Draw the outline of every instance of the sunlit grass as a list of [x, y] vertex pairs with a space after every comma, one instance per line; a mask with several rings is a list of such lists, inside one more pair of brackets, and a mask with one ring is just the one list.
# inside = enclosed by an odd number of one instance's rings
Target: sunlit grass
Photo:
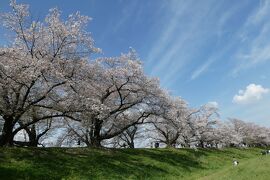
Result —
[[[256, 148], [248, 149], [235, 149], [231, 148], [222, 150], [201, 149], [197, 151], [190, 149], [122, 149], [107, 150], [105, 149], [100, 150], [96, 149], [80, 148], [2, 148], [0, 151], [0, 179], [181, 179], [197, 179], [201, 178], [208, 179], [231, 179], [252, 179], [256, 178], [267, 179], [269, 173], [270, 161], [270, 157], [260, 155], [260, 149]], [[232, 161], [233, 156], [240, 161], [239, 167], [232, 167]]]

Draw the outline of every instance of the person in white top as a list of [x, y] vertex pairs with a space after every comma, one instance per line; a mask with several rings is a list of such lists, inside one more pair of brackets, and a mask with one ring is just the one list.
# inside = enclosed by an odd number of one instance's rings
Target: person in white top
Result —
[[236, 166], [239, 164], [239, 160], [238, 162], [233, 156], [233, 165]]

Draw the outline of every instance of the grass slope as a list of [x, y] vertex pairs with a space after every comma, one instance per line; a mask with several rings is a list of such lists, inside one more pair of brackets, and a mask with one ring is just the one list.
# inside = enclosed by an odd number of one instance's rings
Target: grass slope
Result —
[[[260, 149], [254, 148], [245, 150], [231, 148], [222, 150], [217, 150], [203, 149], [196, 151], [189, 149], [127, 149], [103, 150], [83, 148], [0, 148], [0, 179], [80, 179], [201, 179], [270, 179], [270, 156], [264, 156], [260, 155]], [[232, 167], [232, 157], [236, 157], [240, 161], [240, 165], [236, 167]]]

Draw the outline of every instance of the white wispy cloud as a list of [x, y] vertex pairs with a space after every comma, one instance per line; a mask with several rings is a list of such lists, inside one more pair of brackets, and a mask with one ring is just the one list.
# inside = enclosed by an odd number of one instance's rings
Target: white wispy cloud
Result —
[[[119, 13], [115, 13], [118, 14], [120, 14], [120, 18], [116, 16], [115, 17], [113, 16], [109, 17], [110, 21], [108, 23], [108, 27], [106, 27], [101, 31], [99, 39], [99, 42], [106, 41], [107, 41], [108, 36], [112, 36], [112, 34], [116, 34], [118, 31], [122, 31], [127, 27], [126, 25], [129, 20], [132, 19], [134, 23], [137, 23], [139, 21], [141, 14], [142, 9], [143, 7], [139, 5], [138, 1], [129, 1], [131, 2], [126, 4], [128, 5], [123, 6]], [[118, 4], [125, 3], [120, 0], [117, 2], [116, 0], [116, 3], [120, 3]]]
[[231, 73], [234, 75], [238, 74], [242, 70], [248, 69], [256, 66], [265, 62], [270, 61], [270, 43], [269, 39], [270, 35], [270, 23], [269, 19], [270, 13], [270, 1], [261, 1], [259, 6], [247, 19], [244, 25], [239, 34], [239, 39], [241, 39], [242, 43], [240, 47], [236, 52], [233, 58], [236, 60], [236, 65]]
[[[238, 4], [228, 9], [228, 11], [220, 16], [216, 16], [223, 8], [222, 3], [214, 3], [213, 1], [209, 1], [206, 3], [200, 3], [193, 1], [169, 1], [171, 2], [165, 11], [171, 11], [171, 15], [168, 22], [159, 22], [162, 23], [166, 23], [166, 28], [163, 29], [159, 37], [154, 44], [152, 49], [149, 52], [147, 58], [146, 66], [151, 66], [151, 75], [157, 75], [161, 77], [162, 82], [164, 82], [169, 86], [174, 83], [174, 79], [179, 78], [183, 72], [188, 73], [190, 69], [189, 65], [197, 61], [198, 55], [204, 45], [208, 43], [208, 38], [213, 38], [212, 36], [220, 37], [226, 30], [226, 24], [230, 19], [238, 11], [240, 6]], [[191, 74], [190, 80], [195, 79], [201, 75], [208, 71], [209, 67], [225, 53], [225, 49], [229, 49], [226, 47], [222, 47], [222, 49], [211, 54], [200, 64], [195, 69]], [[231, 45], [229, 42], [228, 44], [229, 48]], [[215, 24], [215, 26], [211, 26], [211, 24]], [[209, 34], [209, 32], [213, 32], [213, 34]]]
[[[175, 42], [175, 31], [179, 25], [179, 20], [180, 22], [181, 17], [183, 17], [185, 13], [189, 6], [192, 4], [186, 1], [182, 1], [176, 2], [178, 1], [172, 1], [171, 4], [164, 9], [162, 10], [166, 11], [170, 10], [174, 12], [171, 12], [172, 16], [168, 22], [166, 22], [166, 27], [162, 32], [159, 39], [158, 38], [153, 47], [148, 54], [147, 58], [147, 63], [151, 63], [158, 60], [161, 55], [162, 57], [162, 52], [169, 46], [177, 47], [173, 45], [177, 44], [180, 44], [180, 42]], [[175, 7], [179, 7], [179, 8], [176, 12], [174, 9]]]
[[[212, 64], [221, 59], [227, 52], [227, 51], [235, 45], [235, 42], [231, 41], [228, 41], [225, 46], [220, 47], [218, 51], [213, 52], [207, 60], [199, 66], [192, 72], [191, 77], [190, 79], [193, 80], [197, 78], [202, 75], [208, 71]], [[222, 38], [222, 36], [225, 32], [226, 34], [226, 26], [229, 20], [240, 10], [241, 6], [239, 5], [235, 5], [227, 11], [220, 17], [216, 20], [217, 27], [216, 29], [212, 29], [212, 31], [216, 32], [218, 38]]]
[[212, 58], [210, 59], [203, 64], [194, 71], [191, 76], [191, 80], [194, 80], [195, 79], [208, 70], [209, 66], [216, 60]]
[[197, 78], [207, 72], [209, 69], [213, 64], [214, 63], [222, 58], [231, 48], [235, 46], [235, 42], [232, 41], [223, 46], [222, 48], [211, 54], [209, 58], [203, 63], [194, 70], [191, 75], [190, 79], [193, 80]]
[[258, 8], [254, 13], [250, 15], [246, 23], [246, 25], [252, 24], [256, 24], [260, 23], [268, 18], [270, 6], [270, 1], [264, 0], [259, 2], [261, 3], [260, 4]]
[[254, 45], [248, 53], [244, 54], [238, 54], [237, 57], [239, 59], [242, 61], [234, 70], [233, 73], [236, 74], [240, 71], [244, 69], [248, 69], [249, 68], [254, 67], [258, 64], [260, 64], [270, 60], [270, 42], [269, 45], [264, 45], [266, 46], [261, 47], [256, 43], [252, 44]]
[[245, 90], [239, 90], [238, 94], [236, 94], [233, 98], [233, 103], [240, 104], [248, 104], [253, 103], [261, 99], [263, 95], [268, 93], [269, 91], [269, 89], [265, 88], [260, 85], [253, 84], [249, 84], [246, 88]]
[[115, 32], [116, 32], [123, 26], [124, 26], [128, 19], [129, 20], [132, 16], [134, 19], [134, 17], [136, 18], [138, 13], [141, 12], [137, 10], [139, 9], [138, 6], [138, 2], [136, 1], [131, 1], [126, 7], [121, 10], [121, 18], [117, 20], [115, 24], [114, 23], [112, 29], [114, 33]]
[[[148, 59], [147, 64], [149, 65], [153, 65], [151, 73], [153, 76], [158, 74], [162, 76], [162, 79], [167, 85], [170, 84], [175, 77], [180, 75], [181, 71], [186, 65], [192, 61], [188, 61], [197, 53], [190, 53], [196, 50], [197, 46], [203, 42], [202, 34], [206, 32], [206, 29], [199, 28], [204, 22], [205, 16], [215, 9], [212, 4], [204, 5], [203, 4], [199, 5], [191, 1], [171, 1], [171, 3], [167, 10], [169, 9], [173, 15], [170, 19], [166, 27], [162, 32], [159, 39], [158, 38], [156, 42], [153, 47], [150, 51], [147, 58]], [[192, 8], [192, 16], [190, 10]]]

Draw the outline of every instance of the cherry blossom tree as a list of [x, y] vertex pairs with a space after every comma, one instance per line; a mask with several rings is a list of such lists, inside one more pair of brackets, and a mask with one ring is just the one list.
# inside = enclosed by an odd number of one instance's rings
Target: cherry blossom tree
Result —
[[[1, 21], [5, 27], [9, 29], [14, 37], [13, 43], [8, 46], [0, 48], [0, 115], [4, 121], [2, 133], [0, 140], [0, 146], [8, 145], [12, 145], [14, 135], [19, 131], [41, 120], [61, 116], [65, 114], [54, 108], [62, 99], [64, 87], [69, 87], [77, 70], [86, 63], [87, 57], [94, 52], [100, 51], [96, 47], [95, 49], [93, 40], [88, 32], [84, 31], [89, 18], [78, 13], [70, 15], [66, 21], [62, 21], [60, 17], [60, 11], [56, 9], [51, 9], [44, 22], [38, 21], [31, 21], [28, 6], [23, 4], [17, 4], [15, 0], [12, 0], [10, 4], [12, 8], [12, 12], [1, 14]], [[47, 115], [38, 118], [30, 122], [25, 123], [14, 131], [15, 126], [22, 117], [33, 107], [38, 107], [48, 111]]]
[[[28, 146], [37, 147], [38, 145], [42, 145], [41, 142], [43, 138], [44, 137], [45, 137], [48, 132], [49, 131], [53, 129], [52, 127], [53, 119], [55, 118], [49, 118], [37, 121], [37, 122], [29, 126], [26, 126], [24, 125], [30, 122], [35, 122], [37, 118], [38, 120], [40, 115], [40, 117], [42, 117], [47, 116], [42, 114], [43, 112], [38, 110], [41, 108], [31, 108], [33, 109], [29, 111], [23, 116], [22, 116], [18, 122], [18, 125], [21, 127], [25, 127], [20, 131], [25, 131], [25, 132], [28, 136], [27, 141], [13, 141], [15, 145], [24, 146]], [[19, 129], [21, 128], [16, 128], [16, 130]]]
[[265, 146], [269, 144], [269, 128], [262, 127], [253, 123], [243, 121], [243, 120], [238, 119], [234, 118], [230, 118], [228, 123], [230, 123], [232, 128], [235, 132], [236, 134], [241, 140], [237, 145], [242, 144], [252, 146]]
[[74, 93], [68, 97], [74, 97], [74, 101], [71, 103], [78, 105], [82, 111], [80, 113], [76, 113], [80, 121], [79, 125], [73, 122], [69, 123], [70, 128], [73, 129], [73, 133], [77, 135], [87, 146], [96, 147], [100, 147], [103, 140], [110, 139], [122, 133], [129, 128], [135, 125], [144, 123], [148, 117], [156, 113], [158, 108], [159, 95], [162, 91], [159, 86], [158, 80], [154, 78], [150, 78], [145, 75], [140, 61], [137, 57], [135, 51], [131, 50], [128, 54], [123, 54], [119, 57], [111, 58], [100, 58], [95, 63], [90, 65], [89, 68], [94, 68], [96, 73], [92, 74], [90, 69], [86, 71], [91, 75], [85, 75], [81, 82], [79, 80], [74, 87]]
[[178, 97], [173, 97], [169, 95], [167, 95], [166, 99], [166, 103], [162, 105], [163, 111], [163, 113], [156, 117], [152, 124], [153, 124], [155, 133], [152, 138], [159, 142], [166, 144], [167, 147], [173, 147], [180, 142], [179, 141], [179, 140], [181, 136], [185, 133], [185, 130], [187, 126], [187, 120], [190, 116], [190, 113], [188, 109], [187, 104], [184, 100]]
[[[158, 79], [149, 77], [144, 73], [141, 61], [138, 57], [136, 51], [131, 48], [129, 52], [118, 57], [102, 57], [95, 59], [91, 59], [91, 55], [102, 51], [94, 46], [94, 41], [90, 33], [85, 30], [90, 18], [82, 15], [78, 12], [70, 15], [65, 20], [61, 20], [61, 12], [56, 8], [50, 9], [48, 14], [43, 21], [38, 20], [33, 21], [27, 4], [17, 4], [15, 0], [10, 0], [11, 12], [1, 14], [1, 23], [10, 31], [11, 43], [0, 47], [0, 146], [10, 146], [14, 144], [26, 146], [37, 146], [53, 129], [60, 135], [56, 144], [62, 145], [65, 141], [70, 147], [77, 143], [77, 146], [101, 147], [109, 140], [115, 140], [120, 148], [125, 142], [130, 148], [134, 148], [134, 140], [142, 134], [146, 134], [145, 129], [149, 130], [155, 135], [154, 139], [165, 144], [170, 147], [180, 144], [186, 146], [196, 143], [201, 147], [205, 147], [209, 144], [214, 145], [221, 144], [225, 146], [239, 146], [243, 144], [251, 146], [265, 146], [270, 144], [270, 129], [258, 125], [234, 118], [224, 122], [220, 121], [217, 108], [208, 104], [194, 109], [189, 107], [187, 102], [179, 97], [173, 97], [165, 90], [161, 88]], [[26, 141], [18, 141], [13, 138], [19, 132], [24, 132], [28, 137]], [[148, 128], [140, 128], [142, 124]]]
[[115, 137], [110, 140], [109, 141], [109, 145], [112, 145], [112, 147], [117, 148], [135, 148], [135, 141], [137, 141], [139, 143], [144, 143], [146, 136], [145, 137], [146, 133], [145, 130], [142, 126], [144, 125], [137, 125], [137, 124], [135, 125], [130, 127], [124, 131], [119, 135]]
[[215, 132], [215, 130], [219, 115], [218, 114], [218, 108], [210, 104], [205, 104], [207, 105], [202, 106], [193, 117], [190, 122], [189, 125], [191, 132], [190, 132], [193, 136], [195, 140], [196, 141], [197, 141], [199, 147], [205, 147], [205, 145], [212, 144], [212, 142], [216, 139], [214, 138]]
[[215, 130], [215, 139], [216, 147], [224, 147], [235, 146], [241, 143], [242, 141], [242, 137], [240, 137], [234, 129], [231, 123], [230, 123], [226, 121], [222, 122], [223, 121], [217, 121], [217, 127]]

